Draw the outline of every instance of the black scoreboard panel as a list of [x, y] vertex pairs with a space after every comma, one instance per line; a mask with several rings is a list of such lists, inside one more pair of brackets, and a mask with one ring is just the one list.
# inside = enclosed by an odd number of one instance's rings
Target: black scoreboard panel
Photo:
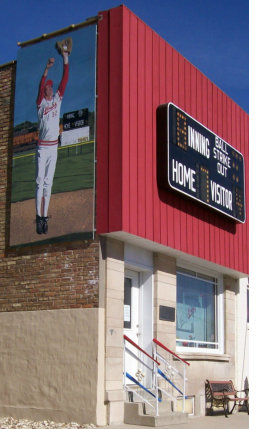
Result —
[[182, 113], [178, 111], [177, 110], [176, 117], [176, 125], [177, 143], [176, 141], [177, 146], [183, 148], [181, 149], [187, 150], [187, 131], [186, 116]]
[[205, 201], [203, 202], [209, 203], [210, 201], [209, 188], [209, 170], [206, 168], [208, 167], [200, 166], [200, 170], [198, 176], [197, 174], [198, 180], [198, 184], [197, 188], [199, 189], [199, 196], [200, 200]]
[[243, 155], [222, 139], [172, 103], [168, 103], [159, 107], [157, 111], [157, 156], [158, 162], [157, 169], [158, 183], [162, 186], [192, 198], [240, 222], [245, 222], [244, 160]]
[[88, 126], [88, 108], [84, 108], [76, 111], [65, 113], [63, 116], [63, 130], [66, 131], [74, 129], [83, 127]]

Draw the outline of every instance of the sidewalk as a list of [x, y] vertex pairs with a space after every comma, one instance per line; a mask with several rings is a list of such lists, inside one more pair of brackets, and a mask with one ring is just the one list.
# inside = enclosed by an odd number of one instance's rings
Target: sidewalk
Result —
[[[189, 419], [187, 424], [164, 426], [158, 426], [157, 429], [249, 429], [249, 415], [245, 412], [238, 412], [237, 414], [231, 415], [226, 419], [224, 415], [213, 416], [199, 417], [193, 417]], [[101, 429], [145, 429], [148, 427], [144, 426], [122, 424], [124, 425], [113, 425], [109, 426], [101, 427]]]

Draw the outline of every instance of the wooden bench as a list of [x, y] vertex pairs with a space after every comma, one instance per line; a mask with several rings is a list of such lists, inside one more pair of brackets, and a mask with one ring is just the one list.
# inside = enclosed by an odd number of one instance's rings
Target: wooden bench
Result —
[[[205, 389], [206, 397], [206, 401], [211, 403], [209, 410], [212, 415], [213, 411], [213, 407], [224, 407], [225, 417], [228, 417], [228, 413], [232, 414], [236, 404], [239, 406], [245, 405], [249, 415], [249, 401], [248, 390], [244, 390], [238, 391], [234, 388], [233, 382], [230, 380], [217, 381], [213, 380], [206, 380]], [[229, 402], [233, 402], [234, 404], [230, 412], [229, 411]], [[242, 396], [238, 396], [238, 393], [244, 394]]]

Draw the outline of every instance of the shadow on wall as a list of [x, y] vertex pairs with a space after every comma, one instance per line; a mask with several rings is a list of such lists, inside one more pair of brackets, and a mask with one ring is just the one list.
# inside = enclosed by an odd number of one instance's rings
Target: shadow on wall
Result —
[[[202, 206], [201, 203], [197, 203], [192, 200], [188, 197], [184, 197], [180, 196], [178, 192], [173, 190], [170, 192], [164, 189], [158, 188], [159, 199], [168, 205], [174, 208], [178, 207], [181, 211], [202, 221], [211, 225], [218, 225], [219, 228], [234, 235], [236, 234], [237, 225], [235, 221], [226, 220], [223, 214], [218, 213], [211, 209], [207, 206]], [[178, 204], [176, 204], [176, 200], [178, 197]]]

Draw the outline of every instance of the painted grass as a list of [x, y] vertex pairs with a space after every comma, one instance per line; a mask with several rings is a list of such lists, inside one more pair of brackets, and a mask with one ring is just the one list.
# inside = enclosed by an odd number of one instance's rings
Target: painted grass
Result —
[[[63, 147], [58, 149], [58, 157], [52, 190], [52, 193], [58, 193], [78, 190], [83, 189], [93, 188], [93, 174], [94, 164], [93, 153], [94, 143], [87, 144], [69, 147]], [[36, 172], [35, 153], [18, 155], [13, 159], [12, 195], [12, 202], [16, 202], [30, 199], [35, 197], [35, 186]]]

